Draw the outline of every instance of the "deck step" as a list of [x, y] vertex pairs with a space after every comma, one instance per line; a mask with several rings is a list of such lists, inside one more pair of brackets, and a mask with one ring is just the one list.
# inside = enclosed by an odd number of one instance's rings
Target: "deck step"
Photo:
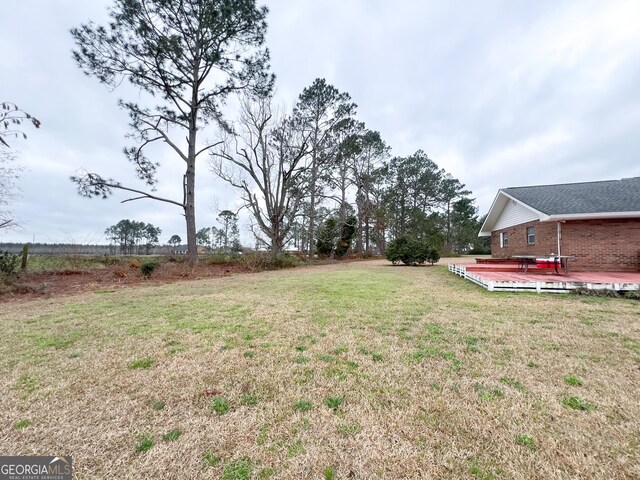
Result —
[[511, 264], [481, 264], [477, 265], [469, 264], [466, 268], [467, 271], [504, 272], [516, 272], [521, 271], [517, 265]]

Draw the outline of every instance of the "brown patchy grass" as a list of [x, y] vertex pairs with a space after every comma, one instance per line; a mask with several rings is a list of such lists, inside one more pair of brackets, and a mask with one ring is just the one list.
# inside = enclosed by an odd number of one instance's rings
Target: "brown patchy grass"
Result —
[[[448, 273], [444, 267], [391, 267], [379, 261], [308, 268], [150, 286], [6, 305], [0, 313], [0, 443], [3, 455], [32, 454], [73, 455], [77, 478], [324, 478], [325, 472], [335, 472], [335, 478], [603, 478], [639, 478], [640, 472], [640, 303], [628, 300], [542, 295], [489, 293]], [[566, 406], [574, 396], [591, 407], [582, 411]], [[578, 376], [583, 385], [568, 385], [566, 376]], [[32, 423], [15, 428], [25, 418]], [[227, 401], [228, 411], [216, 408]]]

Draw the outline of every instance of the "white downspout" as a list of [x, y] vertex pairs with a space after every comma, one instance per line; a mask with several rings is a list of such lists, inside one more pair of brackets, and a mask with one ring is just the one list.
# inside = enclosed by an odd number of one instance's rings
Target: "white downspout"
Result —
[[561, 240], [562, 234], [561, 223], [559, 220], [557, 223], [557, 255], [560, 256], [561, 254]]

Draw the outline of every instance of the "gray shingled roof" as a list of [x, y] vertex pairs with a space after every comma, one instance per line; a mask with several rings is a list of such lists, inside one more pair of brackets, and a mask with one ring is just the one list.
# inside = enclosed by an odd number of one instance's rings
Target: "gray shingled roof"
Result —
[[537, 210], [548, 215], [629, 212], [640, 212], [640, 177], [618, 180], [581, 183], [507, 188], [502, 190], [509, 195]]

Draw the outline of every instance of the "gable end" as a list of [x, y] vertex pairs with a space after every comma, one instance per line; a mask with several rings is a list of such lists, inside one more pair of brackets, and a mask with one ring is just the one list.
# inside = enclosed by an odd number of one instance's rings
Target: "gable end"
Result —
[[525, 206], [521, 203], [515, 200], [509, 199], [502, 212], [496, 221], [492, 230], [494, 231], [541, 219], [540, 216], [529, 208]]
[[520, 224], [537, 220], [547, 220], [547, 216], [506, 193], [501, 189], [496, 196], [479, 234], [480, 237], [487, 237], [491, 236], [491, 232]]

